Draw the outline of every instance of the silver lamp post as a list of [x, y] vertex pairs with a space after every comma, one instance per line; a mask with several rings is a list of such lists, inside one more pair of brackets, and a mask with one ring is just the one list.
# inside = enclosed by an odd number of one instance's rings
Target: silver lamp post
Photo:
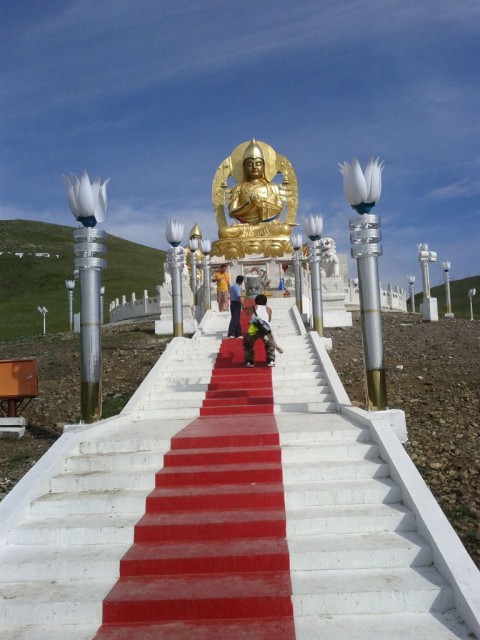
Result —
[[351, 247], [351, 255], [357, 262], [364, 356], [366, 371], [367, 410], [383, 410], [388, 408], [386, 377], [384, 362], [381, 312], [380, 287], [378, 269], [378, 257], [382, 255], [380, 221], [379, 217], [369, 213], [378, 201], [381, 193], [381, 175], [384, 163], [379, 163], [378, 159], [370, 158], [364, 174], [357, 159], [353, 158], [352, 164], [345, 162], [338, 165], [343, 176], [344, 193], [348, 202], [358, 215], [349, 221]]
[[82, 421], [92, 423], [100, 419], [102, 414], [102, 384], [100, 322], [100, 271], [107, 266], [104, 257], [106, 232], [94, 228], [97, 223], [105, 220], [107, 204], [106, 188], [108, 179], [102, 184], [98, 175], [91, 184], [86, 170], [79, 180], [75, 174], [70, 174], [70, 179], [63, 175], [69, 207], [74, 216], [83, 226], [74, 230], [74, 249], [75, 259], [74, 264], [79, 273], [80, 289], [80, 331], [81, 353], [81, 413]]
[[305, 234], [309, 237], [310, 241], [308, 248], [308, 260], [310, 265], [311, 279], [312, 312], [313, 316], [313, 328], [319, 335], [323, 337], [323, 316], [321, 288], [322, 288], [321, 277], [321, 247], [320, 240], [323, 227], [323, 218], [319, 215], [311, 215], [303, 219], [303, 225]]
[[296, 304], [299, 314], [303, 312], [302, 296], [301, 263], [302, 256], [300, 251], [302, 246], [302, 238], [301, 234], [292, 234], [290, 237], [290, 243], [293, 249], [293, 259], [295, 279], [295, 294]]
[[179, 337], [183, 336], [183, 311], [182, 288], [182, 273], [184, 265], [184, 253], [183, 249], [180, 245], [182, 241], [184, 229], [184, 224], [171, 220], [166, 223], [166, 238], [171, 246], [168, 251], [167, 258], [170, 270], [172, 281], [172, 299], [173, 321], [173, 333], [174, 337]]
[[470, 320], [474, 321], [473, 310], [473, 298], [476, 294], [476, 290], [475, 288], [468, 290], [468, 295], [470, 306]]
[[68, 308], [69, 318], [69, 327], [70, 331], [73, 331], [73, 292], [75, 285], [75, 280], [65, 280], [65, 284], [67, 291]]
[[450, 277], [451, 261], [445, 261], [441, 263], [442, 265], [443, 274], [445, 286], [446, 304], [446, 308], [447, 310], [445, 314], [445, 318], [452, 318], [455, 316], [452, 312], [451, 306], [450, 283]]
[[46, 315], [48, 312], [48, 311], [45, 306], [38, 306], [37, 308], [39, 312], [43, 315], [43, 335], [46, 335]]
[[204, 310], [205, 312], [211, 309], [211, 286], [210, 263], [210, 259], [209, 255], [211, 251], [211, 243], [209, 239], [201, 239], [200, 242], [200, 250], [203, 255], [203, 262], [202, 267], [203, 271], [204, 291]]
[[415, 314], [415, 299], [414, 295], [415, 287], [415, 281], [416, 277], [414, 275], [410, 275], [406, 277], [409, 284], [409, 290], [411, 305], [411, 312]]
[[194, 302], [194, 306], [196, 305], [197, 291], [197, 265], [195, 252], [198, 250], [198, 239], [192, 237], [189, 241], [190, 256], [191, 278], [191, 287], [193, 295]]

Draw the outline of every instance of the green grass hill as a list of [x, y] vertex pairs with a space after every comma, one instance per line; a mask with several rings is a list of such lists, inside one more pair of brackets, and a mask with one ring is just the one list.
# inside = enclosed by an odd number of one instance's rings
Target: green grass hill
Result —
[[[467, 292], [471, 289], [476, 289], [476, 294], [473, 299], [473, 313], [474, 319], [479, 319], [480, 315], [480, 275], [450, 282], [450, 292], [452, 312], [456, 318], [470, 319], [470, 303]], [[438, 311], [439, 317], [443, 317], [447, 311], [446, 304], [446, 297], [445, 284], [430, 288], [430, 296], [437, 299]], [[423, 295], [420, 293], [415, 295], [416, 312], [420, 312], [420, 305], [423, 300]], [[410, 310], [410, 301], [408, 301], [408, 310]]]
[[[74, 265], [73, 242], [73, 227], [23, 220], [0, 221], [0, 340], [8, 340], [41, 335], [43, 331], [43, 317], [36, 307], [44, 306], [49, 310], [46, 319], [46, 333], [55, 333], [68, 330], [68, 301], [65, 280], [73, 279]], [[104, 317], [108, 322], [108, 310], [110, 301], [135, 292], [137, 298], [142, 297], [145, 288], [150, 295], [154, 295], [158, 284], [163, 283], [163, 266], [165, 259], [165, 252], [121, 239], [107, 234], [106, 245], [107, 268], [101, 274], [102, 285], [105, 286]], [[74, 313], [80, 312], [79, 287], [78, 282], [74, 290], [73, 307]]]

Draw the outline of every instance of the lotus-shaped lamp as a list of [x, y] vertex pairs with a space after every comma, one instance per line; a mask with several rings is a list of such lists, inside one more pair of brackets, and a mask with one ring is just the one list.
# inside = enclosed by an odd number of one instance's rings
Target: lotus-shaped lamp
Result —
[[413, 275], [409, 275], [408, 277], [407, 275], [407, 280], [410, 285], [413, 285], [415, 283], [416, 277]]
[[320, 215], [310, 215], [303, 218], [302, 222], [305, 233], [310, 239], [311, 241], [315, 241], [320, 239], [323, 228], [323, 217]]
[[199, 244], [199, 243], [198, 239], [194, 238], [191, 238], [189, 241], [189, 248], [192, 253], [193, 253], [198, 250]]
[[103, 222], [106, 216], [107, 200], [106, 186], [110, 179], [109, 177], [102, 185], [99, 176], [96, 176], [91, 184], [87, 172], [83, 171], [80, 180], [75, 174], [71, 173], [69, 178], [63, 174], [62, 176], [66, 190], [68, 204], [71, 211], [75, 218], [85, 227], [93, 227], [99, 222]]
[[443, 271], [447, 272], [450, 271], [451, 267], [451, 262], [449, 261], [445, 261], [441, 263]]
[[209, 239], [201, 239], [199, 245], [200, 243], [200, 249], [203, 255], [209, 255], [211, 251], [211, 243]]
[[369, 213], [380, 197], [381, 191], [381, 176], [383, 168], [383, 162], [379, 162], [379, 158], [370, 158], [368, 162], [364, 174], [356, 157], [354, 157], [351, 165], [347, 162], [339, 163], [339, 167], [340, 171], [343, 175], [343, 183], [345, 196], [350, 205], [360, 214]]
[[173, 220], [169, 220], [166, 224], [166, 231], [165, 233], [167, 241], [172, 247], [176, 247], [180, 245], [182, 241], [184, 230], [184, 224]]
[[290, 239], [290, 243], [294, 250], [296, 251], [300, 249], [303, 243], [302, 240], [302, 235], [300, 234], [291, 234]]
[[75, 280], [65, 280], [65, 285], [68, 290], [72, 292], [75, 287]]

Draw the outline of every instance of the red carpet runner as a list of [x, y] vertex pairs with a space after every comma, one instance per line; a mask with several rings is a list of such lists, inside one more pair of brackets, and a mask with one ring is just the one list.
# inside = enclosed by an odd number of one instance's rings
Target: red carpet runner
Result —
[[271, 372], [265, 365], [263, 346], [257, 342], [257, 368], [244, 369], [242, 354], [242, 339], [231, 339], [222, 342], [200, 417], [179, 432], [172, 440], [171, 450], [166, 454], [163, 469], [156, 474], [156, 487], [146, 500], [146, 513], [135, 526], [134, 544], [121, 560], [119, 579], [103, 603], [103, 624], [95, 638], [99, 640], [291, 640], [295, 639], [291, 594], [279, 436], [273, 414]]

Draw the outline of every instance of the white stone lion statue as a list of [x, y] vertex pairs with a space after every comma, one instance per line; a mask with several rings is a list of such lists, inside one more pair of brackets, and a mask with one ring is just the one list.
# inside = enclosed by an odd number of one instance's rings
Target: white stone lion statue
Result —
[[340, 277], [340, 268], [338, 256], [336, 254], [336, 244], [333, 238], [326, 237], [321, 239], [321, 267], [325, 272], [325, 277]]

